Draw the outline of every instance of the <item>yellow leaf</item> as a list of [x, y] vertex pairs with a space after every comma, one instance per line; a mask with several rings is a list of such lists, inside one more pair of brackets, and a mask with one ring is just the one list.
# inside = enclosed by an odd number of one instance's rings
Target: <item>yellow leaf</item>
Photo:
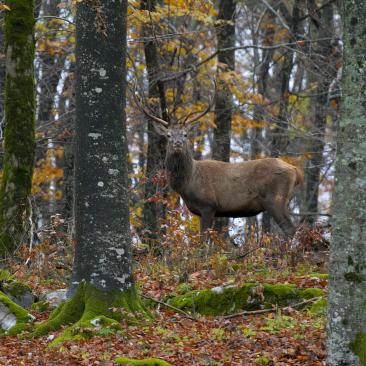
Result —
[[0, 11], [4, 11], [5, 10], [10, 11], [11, 10], [10, 7], [4, 4], [0, 4]]

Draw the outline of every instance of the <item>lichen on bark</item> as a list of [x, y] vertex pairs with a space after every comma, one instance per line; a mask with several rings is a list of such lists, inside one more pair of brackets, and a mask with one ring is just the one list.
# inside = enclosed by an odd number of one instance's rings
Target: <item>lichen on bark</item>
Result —
[[22, 241], [25, 229], [25, 224], [29, 207], [28, 198], [30, 194], [32, 181], [35, 145], [34, 116], [35, 110], [34, 57], [34, 41], [33, 37], [34, 23], [34, 3], [30, 0], [9, 0], [5, 2], [11, 10], [6, 12], [4, 25], [5, 35], [6, 65], [5, 98], [5, 122], [4, 143], [5, 147], [4, 164], [0, 193], [0, 256], [11, 254]]
[[344, 0], [342, 4], [344, 55], [342, 83], [342, 103], [341, 114], [337, 134], [336, 181], [333, 203], [333, 229], [330, 256], [330, 271], [328, 303], [328, 315], [327, 366], [356, 366], [365, 365], [364, 338], [360, 338], [360, 334], [366, 334], [366, 314], [365, 310], [366, 300], [365, 296], [366, 290], [366, 229], [366, 140], [365, 136], [366, 122], [365, 82], [366, 78], [366, 45], [365, 41], [366, 25], [362, 20], [366, 15], [366, 3], [361, 0]]

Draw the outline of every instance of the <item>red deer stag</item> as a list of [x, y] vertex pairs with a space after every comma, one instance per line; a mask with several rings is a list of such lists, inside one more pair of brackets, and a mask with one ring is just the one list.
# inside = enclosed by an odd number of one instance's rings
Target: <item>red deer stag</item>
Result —
[[194, 214], [200, 216], [201, 229], [202, 233], [213, 225], [214, 217], [250, 217], [265, 211], [269, 213], [287, 237], [292, 237], [296, 230], [289, 216], [288, 205], [295, 187], [303, 181], [302, 173], [298, 168], [277, 158], [267, 158], [237, 163], [229, 163], [212, 160], [206, 160], [198, 161], [193, 159], [188, 136], [189, 131], [194, 122], [198, 120], [210, 110], [211, 104], [200, 114], [188, 121], [188, 116], [182, 125], [174, 124], [170, 127], [168, 122], [155, 116], [136, 100], [137, 105], [147, 116], [153, 120], [157, 131], [167, 137], [167, 151], [165, 161], [165, 167], [169, 186], [182, 197], [189, 210]]

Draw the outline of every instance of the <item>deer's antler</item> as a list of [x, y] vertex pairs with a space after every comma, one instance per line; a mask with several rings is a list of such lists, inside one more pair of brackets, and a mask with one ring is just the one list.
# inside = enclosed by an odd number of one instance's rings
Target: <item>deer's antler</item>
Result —
[[[193, 112], [187, 115], [184, 120], [182, 125], [186, 125], [191, 124], [195, 122], [201, 118], [209, 112], [213, 106], [215, 102], [216, 92], [216, 84], [215, 80], [213, 80], [214, 86], [214, 92], [212, 97], [207, 107], [201, 112]], [[192, 115], [197, 114], [195, 113], [199, 113], [198, 115], [190, 119], [188, 118]]]
[[141, 102], [138, 98], [137, 96], [136, 83], [131, 91], [132, 94], [136, 105], [141, 112], [142, 112], [148, 117], [154, 121], [163, 125], [168, 128], [169, 124], [170, 123], [160, 118], [155, 116], [151, 113], [148, 110]]

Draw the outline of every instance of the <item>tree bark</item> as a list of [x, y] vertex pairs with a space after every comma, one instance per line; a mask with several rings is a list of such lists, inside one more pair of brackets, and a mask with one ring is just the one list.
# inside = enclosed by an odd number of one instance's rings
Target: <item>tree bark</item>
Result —
[[[233, 97], [228, 84], [219, 78], [219, 83], [216, 93], [214, 120], [216, 125], [213, 136], [212, 157], [214, 160], [218, 160], [226, 162], [230, 162], [230, 144], [231, 124], [233, 109]], [[220, 0], [219, 5], [219, 10], [218, 19], [224, 22], [219, 24], [216, 30], [217, 38], [217, 49], [223, 49], [235, 46], [235, 16], [236, 2], [233, 0]], [[223, 72], [229, 72], [235, 70], [235, 50], [218, 53], [218, 77]], [[223, 227], [228, 225], [228, 218], [215, 219], [215, 229], [221, 231]]]
[[[280, 96], [279, 111], [275, 128], [271, 132], [271, 154], [274, 158], [286, 154], [286, 151], [288, 143], [288, 124], [289, 120], [288, 109], [289, 102], [288, 99], [290, 87], [290, 79], [294, 63], [294, 51], [290, 49], [285, 51], [282, 63], [282, 69], [280, 75]], [[300, 8], [301, 0], [295, 0], [291, 17], [287, 12], [286, 7], [280, 5], [284, 17], [289, 20], [290, 32], [289, 37], [291, 41], [297, 40], [299, 31], [300, 19]]]
[[[43, 36], [45, 37], [47, 41], [44, 51], [38, 52], [37, 63], [40, 69], [37, 73], [38, 78], [37, 83], [37, 88], [39, 91], [37, 98], [38, 102], [36, 125], [37, 129], [42, 128], [48, 138], [47, 147], [41, 146], [37, 146], [36, 151], [36, 161], [43, 159], [49, 150], [49, 146], [53, 139], [50, 135], [54, 135], [56, 127], [53, 122], [55, 118], [54, 111], [57, 89], [65, 60], [65, 54], [56, 55], [52, 55], [52, 42], [57, 41], [59, 25], [54, 23], [54, 19], [46, 19], [42, 22], [47, 28], [47, 34]], [[38, 222], [42, 222], [43, 228], [50, 225], [51, 218], [57, 211], [57, 203], [55, 198], [50, 193], [49, 199], [45, 199], [42, 195], [35, 195], [35, 204], [39, 213]], [[59, 9], [57, 6], [60, 0], [43, 0], [40, 7], [42, 10], [42, 16], [55, 16], [59, 15]], [[51, 188], [51, 182], [47, 182], [42, 185], [42, 190], [52, 193]], [[56, 182], [56, 190], [62, 188]]]
[[[0, 124], [1, 138], [4, 131], [4, 120], [5, 116], [4, 105], [4, 96], [5, 76], [5, 51], [3, 46], [4, 44], [4, 33], [3, 28], [4, 27], [0, 26]], [[2, 24], [3, 20], [3, 14], [0, 14], [0, 21]], [[2, 157], [0, 160], [0, 167], [2, 167]], [[3, 149], [1, 148], [1, 153]]]
[[127, 150], [125, 109], [126, 73], [125, 67], [126, 49], [126, 1], [116, 2], [112, 0], [105, 1], [91, 0], [78, 4], [76, 19], [77, 28], [76, 33], [77, 40], [76, 53], [77, 62], [76, 91], [76, 145], [75, 168], [75, 216], [76, 248], [71, 288], [75, 288], [80, 283], [85, 281], [102, 290], [117, 289], [125, 290], [132, 286], [130, 247], [131, 239], [130, 234], [127, 169]]
[[342, 85], [343, 93], [341, 116], [338, 129], [337, 142], [336, 173], [336, 182], [334, 198], [334, 226], [330, 257], [330, 280], [328, 318], [327, 365], [332, 366], [362, 366], [366, 364], [366, 313], [365, 309], [366, 297], [366, 183], [366, 109], [365, 88], [366, 72], [365, 63], [366, 47], [365, 43], [366, 25], [363, 21], [366, 15], [366, 3], [361, 0], [344, 0], [342, 13], [344, 26], [344, 60]]
[[129, 313], [145, 311], [135, 290], [131, 268], [131, 239], [129, 217], [128, 176], [125, 104], [126, 100], [126, 24], [127, 0], [120, 1], [108, 0], [88, 0], [77, 3], [76, 22], [76, 139], [75, 164], [75, 230], [76, 246], [70, 294], [72, 298], [64, 304], [45, 322], [36, 327], [34, 335], [41, 335], [67, 324], [73, 324], [59, 337], [54, 340], [53, 345], [68, 339], [84, 337], [86, 333], [77, 329], [94, 327], [101, 323], [107, 326], [120, 327], [118, 322], [127, 315], [113, 311], [113, 308], [122, 308]]
[[35, 102], [34, 67], [34, 6], [33, 1], [9, 0], [5, 3], [12, 9], [6, 13], [4, 26], [5, 34], [6, 66], [5, 97], [5, 118], [6, 124], [4, 136], [5, 152], [3, 174], [0, 191], [0, 256], [5, 256], [12, 253], [24, 240], [25, 228], [29, 212], [29, 198], [31, 190], [34, 160], [35, 138], [34, 124]]
[[[159, 170], [163, 169], [164, 162], [166, 151], [166, 141], [165, 137], [158, 135], [153, 126], [153, 121], [148, 120], [148, 142], [146, 170], [146, 175], [147, 181], [145, 187], [144, 200], [143, 221], [148, 239], [156, 240], [159, 227], [159, 218], [161, 219], [165, 216], [163, 204], [151, 200], [160, 188], [154, 182], [154, 178]], [[160, 102], [160, 108], [162, 111], [163, 119], [168, 120], [164, 90], [164, 85], [159, 80], [160, 69], [159, 65], [157, 48], [154, 40], [149, 40], [144, 42], [144, 46], [145, 60], [148, 74], [149, 88], [149, 98], [157, 98]], [[143, 0], [141, 3], [141, 10], [155, 11], [156, 0]], [[144, 36], [151, 36], [151, 26], [144, 25], [142, 32]], [[155, 111], [159, 110], [157, 105]]]
[[[318, 202], [320, 178], [323, 161], [323, 155], [325, 143], [324, 139], [325, 137], [326, 119], [329, 112], [328, 92], [331, 83], [335, 78], [337, 71], [335, 65], [336, 60], [334, 56], [331, 40], [319, 42], [315, 47], [314, 65], [317, 67], [313, 71], [313, 80], [318, 83], [315, 94], [317, 95], [314, 108], [314, 119], [312, 133], [312, 139], [309, 150], [312, 155], [307, 164], [305, 192], [306, 212], [314, 213], [318, 212]], [[329, 38], [333, 36], [334, 32], [334, 28], [333, 9], [331, 5], [325, 8], [318, 24], [319, 29], [318, 34], [319, 39]], [[317, 219], [317, 215], [310, 215], [305, 218], [309, 225], [313, 225]]]

